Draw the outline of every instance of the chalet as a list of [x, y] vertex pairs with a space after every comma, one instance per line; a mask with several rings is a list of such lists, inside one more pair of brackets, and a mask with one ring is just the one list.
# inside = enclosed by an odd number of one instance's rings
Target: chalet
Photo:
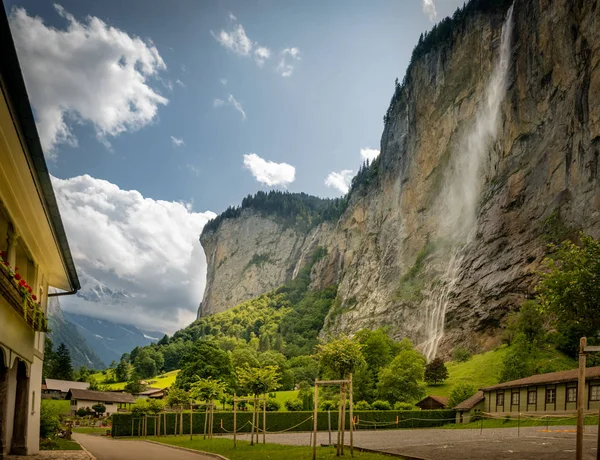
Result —
[[69, 390], [72, 389], [82, 389], [87, 390], [90, 385], [86, 382], [81, 382], [69, 381], [54, 379], [45, 379], [45, 383], [42, 387], [42, 399], [65, 399]]
[[415, 404], [418, 407], [422, 410], [430, 410], [445, 409], [448, 405], [448, 398], [432, 395], [428, 395], [422, 400]]
[[94, 405], [101, 404], [105, 405], [107, 416], [120, 411], [125, 411], [130, 409], [131, 404], [135, 403], [135, 399], [131, 394], [123, 392], [108, 392], [77, 389], [70, 389], [65, 399], [70, 400], [70, 411], [71, 415], [75, 415], [78, 410], [84, 408], [92, 408]]
[[[578, 373], [577, 369], [570, 370], [537, 375], [482, 388], [485, 400], [484, 411], [492, 413], [546, 412], [576, 412]], [[597, 411], [600, 407], [600, 366], [586, 369], [586, 377], [584, 409]]]
[[[577, 399], [578, 369], [536, 375], [483, 388], [473, 396], [455, 407], [457, 423], [468, 423], [475, 414], [484, 412], [493, 415], [510, 415], [538, 413], [544, 414], [553, 413], [565, 413], [572, 414], [576, 411]], [[600, 408], [600, 366], [586, 369], [584, 410], [597, 413]]]
[[[75, 294], [80, 286], [51, 182], [19, 64], [4, 7], [0, 1], [0, 151], [0, 460], [8, 454], [29, 455], [39, 452], [40, 407], [45, 334], [47, 327], [46, 311], [49, 296]], [[50, 286], [64, 292], [48, 292]]]
[[484, 403], [484, 393], [480, 390], [472, 396], [466, 400], [457, 405], [454, 409], [456, 412], [456, 423], [469, 423], [475, 415], [479, 414], [483, 411]]
[[167, 390], [158, 388], [147, 387], [143, 392], [133, 394], [134, 398], [153, 399], [162, 399], [167, 395]]

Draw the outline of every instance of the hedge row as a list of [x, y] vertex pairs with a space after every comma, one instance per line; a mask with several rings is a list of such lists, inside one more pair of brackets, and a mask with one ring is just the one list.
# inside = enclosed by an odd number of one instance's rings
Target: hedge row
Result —
[[[454, 410], [406, 411], [354, 411], [353, 415], [358, 419], [357, 429], [381, 429], [434, 427], [453, 422], [455, 418]], [[313, 427], [311, 417], [313, 412], [267, 412], [267, 432], [283, 431], [292, 428], [290, 431], [310, 431]], [[143, 432], [141, 419], [130, 414], [113, 414], [112, 436], [139, 436]], [[225, 433], [233, 431], [233, 412], [215, 412], [213, 433]], [[238, 432], [249, 432], [252, 413], [243, 411], [237, 413], [237, 426]], [[202, 434], [204, 429], [204, 412], [194, 412], [192, 416], [192, 428], [194, 434]], [[167, 419], [166, 434], [174, 434], [176, 414], [169, 411], [166, 415]], [[318, 430], [328, 430], [328, 412], [318, 412]], [[189, 411], [185, 411], [183, 419], [183, 434], [190, 434], [190, 420]], [[154, 435], [156, 418], [147, 417], [147, 435]], [[338, 410], [330, 412], [332, 430], [337, 428]], [[160, 432], [164, 435], [164, 414], [161, 414]], [[349, 412], [347, 418], [346, 426], [349, 426]], [[260, 418], [262, 427], [262, 412]]]

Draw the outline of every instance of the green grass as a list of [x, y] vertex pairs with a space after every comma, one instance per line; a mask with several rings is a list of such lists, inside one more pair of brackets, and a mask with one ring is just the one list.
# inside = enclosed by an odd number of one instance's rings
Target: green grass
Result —
[[81, 446], [75, 441], [70, 441], [57, 437], [52, 439], [44, 439], [40, 440], [40, 450], [82, 450]]
[[72, 430], [73, 432], [78, 433], [94, 435], [106, 435], [106, 431], [110, 429], [111, 428], [105, 427], [73, 427]]
[[[269, 459], [304, 460], [312, 458], [312, 448], [308, 446], [290, 446], [270, 443], [251, 446], [249, 442], [243, 441], [238, 441], [237, 448], [234, 449], [232, 440], [228, 439], [215, 438], [212, 440], [195, 439], [191, 442], [188, 436], [149, 438], [148, 439], [170, 445], [183, 447], [208, 452], [220, 454], [231, 460], [262, 460]], [[390, 457], [378, 454], [370, 453], [366, 453], [355, 451], [353, 457], [363, 460], [380, 460], [389, 459]], [[317, 452], [317, 458], [321, 460], [335, 458], [335, 448], [318, 447]], [[345, 455], [349, 457], [349, 450], [346, 450]]]
[[48, 407], [53, 408], [55, 412], [61, 415], [70, 415], [70, 401], [66, 400], [60, 400], [42, 399], [41, 404]]
[[[176, 376], [179, 370], [175, 370], [163, 374], [159, 377], [154, 377], [146, 380], [152, 388], [166, 388], [171, 386], [175, 383]], [[127, 382], [121, 382], [117, 383], [106, 384], [109, 389], [120, 390], [124, 389]], [[100, 372], [91, 375], [93, 379], [100, 384], [104, 384], [105, 376]]]
[[[449, 374], [449, 378], [442, 385], [428, 385], [426, 390], [427, 394], [448, 397], [453, 387], [460, 383], [466, 383], [471, 384], [478, 388], [489, 386], [499, 383], [499, 377], [502, 361], [508, 350], [508, 346], [501, 346], [495, 350], [472, 356], [470, 360], [466, 362], [450, 362], [446, 363]], [[575, 361], [552, 349], [548, 349], [540, 353], [539, 365], [543, 368], [549, 366], [553, 369], [562, 370], [575, 368], [577, 365]]]
[[298, 396], [299, 391], [297, 390], [293, 390], [289, 391], [282, 391], [276, 392], [276, 395], [275, 399], [279, 402], [281, 406], [280, 411], [287, 411], [286, 407], [285, 406], [285, 401], [297, 398]]

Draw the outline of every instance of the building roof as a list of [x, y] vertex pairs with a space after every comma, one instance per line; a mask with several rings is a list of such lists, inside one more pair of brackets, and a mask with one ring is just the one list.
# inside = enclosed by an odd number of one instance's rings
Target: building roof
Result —
[[39, 198], [46, 213], [46, 217], [54, 235], [72, 291], [80, 290], [80, 284], [71, 252], [69, 246], [49, 174], [22, 74], [4, 6], [2, 0], [0, 0], [0, 54], [2, 58], [0, 62], [0, 79], [2, 90], [6, 99], [10, 102], [12, 115], [22, 134], [23, 149], [28, 162], [32, 177], [38, 190]]
[[54, 379], [45, 379], [46, 389], [50, 391], [58, 391], [66, 393], [72, 388], [76, 389], [87, 390], [90, 384], [86, 382], [79, 382], [62, 380]]
[[[545, 384], [554, 384], [574, 381], [578, 381], [578, 369], [568, 370], [536, 375], [487, 387], [481, 389], [485, 391], [511, 388]], [[596, 379], [600, 379], [600, 366], [595, 367], [586, 368], [586, 380]]]
[[133, 403], [136, 401], [131, 394], [123, 392], [121, 393], [109, 392], [75, 389], [70, 389], [66, 399], [86, 400], [90, 401], [105, 402], [128, 403]]
[[148, 388], [144, 391], [137, 394], [142, 395], [150, 395], [161, 392], [164, 392], [164, 389], [159, 388], [147, 387]]
[[474, 407], [484, 399], [484, 393], [480, 390], [472, 396], [459, 404], [452, 409], [456, 410], [469, 410]]
[[446, 397], [437, 396], [433, 395], [429, 395], [414, 405], [418, 406], [423, 403], [429, 399], [431, 399], [444, 406], [445, 408], [448, 404], [448, 398]]

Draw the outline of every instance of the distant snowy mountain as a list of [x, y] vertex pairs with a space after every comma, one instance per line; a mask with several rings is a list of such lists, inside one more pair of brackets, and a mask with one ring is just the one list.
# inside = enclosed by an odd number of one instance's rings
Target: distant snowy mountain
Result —
[[100, 369], [107, 367], [107, 365], [92, 349], [85, 336], [80, 333], [75, 325], [66, 319], [60, 305], [59, 297], [51, 297], [48, 302], [48, 308], [49, 326], [50, 330], [49, 337], [52, 341], [55, 349], [63, 342], [70, 353], [73, 366], [77, 369], [83, 365], [89, 368]]
[[[143, 330], [131, 325], [120, 324], [109, 321], [82, 315], [65, 312], [64, 315], [69, 321], [75, 325], [79, 333], [85, 337], [87, 342], [100, 358], [108, 365], [114, 360], [118, 362], [122, 354], [130, 351], [137, 346], [144, 346], [159, 340], [164, 336], [164, 332]], [[98, 290], [101, 296], [108, 295], [114, 296], [125, 295], [122, 293], [115, 293], [114, 291]], [[86, 291], [87, 295], [91, 291]]]

